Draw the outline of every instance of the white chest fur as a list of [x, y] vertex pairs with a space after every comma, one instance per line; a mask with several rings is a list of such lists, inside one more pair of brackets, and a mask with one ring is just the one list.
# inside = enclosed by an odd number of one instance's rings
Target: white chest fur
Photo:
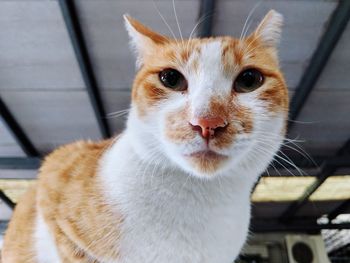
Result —
[[107, 200], [125, 218], [121, 228], [120, 251], [122, 263], [165, 263], [187, 263], [229, 263], [233, 262], [245, 240], [248, 228], [250, 211], [249, 194], [254, 181], [244, 174], [217, 178], [212, 180], [201, 180], [197, 178], [193, 178], [178, 170], [169, 168], [164, 163], [156, 165], [143, 163], [139, 160], [129, 144], [128, 140], [125, 135], [106, 154], [101, 164], [100, 178], [104, 187]]
[[35, 239], [36, 261], [36, 262], [41, 263], [61, 263], [60, 258], [57, 250], [56, 247], [54, 239], [50, 232], [48, 227], [46, 224], [40, 211], [38, 208], [38, 212], [36, 220], [35, 233], [34, 232]]

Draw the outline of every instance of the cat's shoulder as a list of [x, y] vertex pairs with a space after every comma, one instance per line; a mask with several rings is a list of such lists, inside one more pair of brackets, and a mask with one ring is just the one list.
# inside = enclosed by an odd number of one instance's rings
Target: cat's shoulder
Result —
[[39, 174], [40, 179], [50, 174], [51, 180], [54, 175], [59, 175], [62, 179], [66, 177], [77, 176], [82, 175], [89, 176], [87, 175], [93, 176], [95, 173], [100, 160], [103, 154], [113, 143], [117, 139], [112, 138], [110, 139], [104, 140], [96, 142], [88, 140], [84, 140], [61, 146], [48, 155], [44, 160], [41, 166]]
[[56, 159], [63, 159], [67, 160], [67, 158], [85, 158], [89, 156], [89, 154], [97, 154], [101, 153], [108, 148], [111, 144], [113, 140], [109, 139], [108, 140], [96, 141], [86, 140], [82, 140], [67, 144], [59, 147], [47, 156], [44, 161], [43, 165], [47, 164], [53, 161], [59, 161]]

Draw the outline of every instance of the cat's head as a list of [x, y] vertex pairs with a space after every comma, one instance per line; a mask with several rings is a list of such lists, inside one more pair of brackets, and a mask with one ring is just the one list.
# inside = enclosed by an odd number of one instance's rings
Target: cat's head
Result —
[[163, 163], [175, 164], [191, 174], [201, 177], [210, 177], [243, 167], [256, 166], [259, 171], [265, 169], [280, 146], [284, 136], [288, 109], [288, 97], [286, 85], [278, 63], [277, 50], [282, 24], [282, 16], [274, 11], [270, 11], [251, 35], [242, 39], [227, 37], [198, 38], [186, 40], [172, 39], [154, 32], [129, 16], [125, 16], [126, 27], [130, 36], [132, 45], [137, 54], [137, 64], [138, 70], [133, 84], [131, 112], [128, 121], [128, 131], [132, 134], [134, 146], [142, 157], [151, 161], [157, 161], [164, 156]]

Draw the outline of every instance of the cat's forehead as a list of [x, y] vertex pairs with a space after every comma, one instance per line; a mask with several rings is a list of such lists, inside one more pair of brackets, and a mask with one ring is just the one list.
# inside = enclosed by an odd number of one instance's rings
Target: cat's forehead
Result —
[[154, 71], [158, 71], [167, 68], [174, 68], [181, 71], [184, 74], [192, 75], [194, 73], [202, 73], [219, 74], [228, 78], [231, 78], [244, 68], [249, 67], [263, 68], [267, 69], [274, 70], [278, 67], [278, 61], [269, 48], [260, 45], [258, 41], [249, 38], [243, 39], [238, 39], [226, 36], [227, 37], [216, 37], [200, 39], [197, 38], [188, 40], [173, 40], [164, 44], [153, 53], [148, 56], [144, 64], [146, 68]]
[[172, 42], [165, 46], [164, 52], [156, 54], [152, 57], [152, 61], [147, 65], [159, 65], [159, 68], [169, 67], [176, 68], [186, 74], [201, 73], [211, 73], [214, 77], [215, 73], [226, 76], [229, 78], [243, 66], [249, 62], [249, 57], [255, 53], [249, 52], [245, 47], [251, 48], [248, 43], [245, 43], [244, 40], [240, 40], [229, 37], [214, 37], [216, 38], [197, 39], [193, 39], [185, 41], [180, 40]]
[[[214, 37], [212, 38], [196, 39], [192, 39], [184, 41], [175, 40], [171, 42], [168, 48], [173, 51], [177, 52], [181, 51], [182, 58], [188, 59], [190, 55], [194, 56], [216, 54], [224, 55], [227, 52], [232, 51], [236, 48], [240, 41], [240, 40], [229, 37]], [[183, 56], [185, 52], [187, 56]]]
[[259, 52], [258, 48], [252, 43], [245, 40], [241, 40], [229, 37], [214, 37], [216, 38], [197, 39], [193, 39], [182, 42], [180, 41], [175, 41], [169, 44], [163, 57], [166, 60], [174, 62], [176, 66], [185, 67], [192, 71], [205, 70], [203, 71], [211, 70], [214, 68], [218, 68], [226, 74], [231, 74], [246, 63], [253, 63], [252, 58], [256, 57], [256, 52]]

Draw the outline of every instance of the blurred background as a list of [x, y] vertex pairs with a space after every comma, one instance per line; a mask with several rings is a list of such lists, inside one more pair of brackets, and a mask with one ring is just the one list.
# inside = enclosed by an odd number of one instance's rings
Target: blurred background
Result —
[[[301, 263], [350, 262], [350, 33], [348, 22], [350, 15], [350, 0], [323, 0], [176, 0], [175, 3], [182, 33], [186, 38], [199, 21], [196, 32], [199, 37], [226, 35], [239, 37], [248, 18], [248, 32], [252, 31], [268, 10], [273, 8], [284, 15], [285, 22], [280, 49], [281, 66], [288, 84], [291, 101], [288, 138], [279, 155], [257, 184], [252, 194], [252, 213], [251, 235], [238, 262], [268, 262], [273, 263], [296, 262]], [[124, 29], [122, 14], [127, 13], [159, 32], [172, 36], [156, 9], [161, 12], [174, 32], [178, 35], [172, 0], [0, 0], [0, 248], [3, 233], [17, 201], [30, 185], [34, 184], [41, 158], [59, 145], [82, 139], [99, 139], [111, 136], [123, 130], [126, 116], [122, 114], [111, 114], [129, 108], [131, 86], [135, 70], [134, 57], [128, 46], [128, 36]]]

